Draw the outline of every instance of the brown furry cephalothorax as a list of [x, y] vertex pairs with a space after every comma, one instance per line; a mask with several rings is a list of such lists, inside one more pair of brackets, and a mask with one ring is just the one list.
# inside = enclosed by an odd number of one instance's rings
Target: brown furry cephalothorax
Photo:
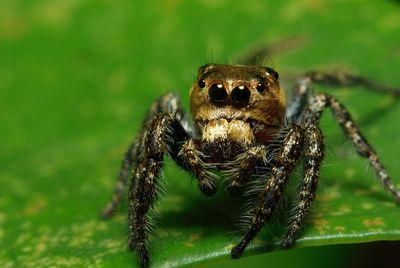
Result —
[[[212, 142], [221, 140], [230, 140], [247, 146], [257, 143], [266, 143], [271, 136], [279, 131], [284, 123], [286, 107], [284, 92], [280, 87], [278, 79], [277, 73], [270, 68], [266, 68], [257, 66], [235, 65], [225, 65], [209, 64], [200, 68], [198, 74], [198, 82], [194, 83], [190, 91], [191, 112], [193, 116], [197, 130], [201, 135], [203, 141]], [[251, 130], [256, 128], [256, 132]]]
[[251, 65], [232, 65], [208, 64], [199, 68], [197, 78], [190, 91], [191, 112], [195, 123], [193, 129], [185, 118], [178, 98], [172, 94], [166, 94], [153, 103], [144, 120], [142, 130], [127, 151], [112, 200], [103, 211], [102, 216], [108, 218], [113, 214], [123, 194], [129, 172], [133, 168], [132, 178], [129, 187], [129, 239], [130, 247], [137, 251], [143, 268], [149, 265], [148, 248], [149, 221], [148, 214], [156, 198], [164, 154], [167, 153], [179, 166], [193, 174], [197, 180], [200, 191], [208, 196], [215, 194], [218, 176], [212, 172], [219, 169], [225, 177], [228, 184], [226, 190], [231, 195], [241, 195], [244, 189], [255, 194], [253, 205], [248, 218], [248, 227], [243, 239], [231, 250], [232, 258], [239, 258], [248, 244], [257, 234], [271, 216], [284, 191], [293, 168], [300, 159], [304, 159], [304, 173], [287, 233], [282, 241], [282, 247], [287, 248], [292, 246], [315, 196], [324, 150], [323, 136], [319, 126], [321, 114], [327, 107], [331, 110], [334, 117], [359, 154], [368, 160], [384, 188], [393, 195], [396, 201], [400, 202], [400, 193], [388, 175], [375, 152], [358, 129], [345, 107], [335, 97], [325, 94], [312, 94], [311, 89], [313, 84], [322, 84], [334, 86], [363, 86], [373, 90], [399, 96], [400, 91], [357, 76], [341, 73], [332, 74], [319, 72], [309, 72], [298, 80], [291, 101], [286, 107], [284, 92], [280, 86], [278, 73], [271, 68]]

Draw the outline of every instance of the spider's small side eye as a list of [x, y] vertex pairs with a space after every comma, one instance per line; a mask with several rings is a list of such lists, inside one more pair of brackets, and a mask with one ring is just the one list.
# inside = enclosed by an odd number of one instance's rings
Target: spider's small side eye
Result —
[[271, 68], [269, 67], [265, 67], [266, 72], [270, 75], [271, 75], [277, 80], [279, 79], [279, 75], [278, 72], [277, 72]]
[[263, 83], [258, 83], [256, 87], [257, 91], [260, 93], [264, 93], [266, 90], [266, 85]]
[[198, 82], [198, 84], [199, 88], [203, 89], [206, 85], [206, 81], [204, 79], [200, 79]]

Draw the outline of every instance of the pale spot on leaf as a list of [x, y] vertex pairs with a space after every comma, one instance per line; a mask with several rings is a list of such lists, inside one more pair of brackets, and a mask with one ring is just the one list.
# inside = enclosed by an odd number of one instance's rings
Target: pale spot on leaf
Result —
[[314, 227], [318, 230], [319, 234], [324, 234], [325, 232], [326, 231], [331, 228], [330, 224], [327, 220], [319, 218], [315, 218], [311, 220], [313, 221], [312, 222], [313, 226]]
[[283, 20], [292, 21], [302, 16], [306, 13], [319, 13], [325, 8], [324, 1], [318, 0], [306, 0], [308, 1], [303, 1], [289, 2], [282, 10], [281, 16]]
[[351, 181], [354, 177], [356, 173], [356, 170], [351, 168], [347, 168], [345, 171], [345, 176], [347, 180]]
[[200, 239], [201, 238], [201, 234], [192, 234], [188, 237], [190, 238], [182, 243], [187, 247], [192, 247], [194, 246], [194, 242]]
[[4, 213], [0, 213], [0, 225], [4, 223], [6, 219], [6, 217]]
[[345, 231], [347, 229], [343, 226], [336, 226], [334, 229], [335, 231], [341, 233]]
[[199, 0], [199, 2], [206, 6], [210, 8], [219, 8], [225, 5], [226, 4], [226, 0]]
[[352, 211], [351, 210], [350, 206], [346, 205], [341, 205], [338, 209], [330, 213], [331, 215], [336, 216], [340, 216], [348, 214]]
[[362, 196], [371, 195], [374, 191], [366, 189], [359, 189], [354, 191], [354, 195], [358, 196]]
[[400, 25], [400, 16], [399, 18], [398, 12], [393, 12], [395, 13], [382, 17], [384, 18], [380, 20], [380, 24], [379, 25], [382, 30], [388, 30], [386, 31], [392, 30], [399, 29]]
[[328, 202], [338, 198], [340, 198], [341, 195], [339, 190], [339, 186], [337, 185], [334, 186], [329, 188], [330, 189], [326, 191], [318, 196], [317, 194], [317, 199], [323, 202]]
[[46, 207], [48, 202], [46, 198], [42, 196], [37, 196], [31, 201], [30, 201], [23, 211], [23, 214], [26, 215], [30, 216], [33, 215], [40, 213], [40, 211]]
[[20, 37], [24, 35], [28, 30], [28, 24], [22, 17], [15, 15], [9, 15], [0, 18], [0, 37], [7, 39], [15, 39]]
[[122, 91], [126, 88], [128, 80], [126, 73], [123, 71], [119, 71], [114, 73], [112, 73], [107, 82], [107, 86], [110, 91], [113, 92], [118, 92]]
[[33, 251], [33, 250], [32, 246], [26, 246], [22, 248], [22, 252], [27, 253], [29, 253]]
[[388, 95], [385, 95], [379, 102], [378, 104], [380, 109], [385, 109], [389, 108], [397, 101], [396, 98], [393, 97]]
[[367, 219], [362, 222], [363, 225], [367, 227], [386, 226], [385, 225], [385, 223], [384, 223], [382, 218], [381, 217], [377, 217], [372, 219]]
[[369, 203], [363, 203], [362, 206], [362, 208], [366, 210], [370, 210], [374, 208], [375, 206], [373, 204]]
[[82, 4], [83, 0], [70, 0], [66, 1], [62, 0], [55, 0], [51, 1], [42, 1], [38, 2], [37, 7], [33, 10], [32, 15], [33, 21], [38, 22], [41, 24], [47, 25], [58, 26], [62, 26], [68, 24], [72, 17], [74, 11]]

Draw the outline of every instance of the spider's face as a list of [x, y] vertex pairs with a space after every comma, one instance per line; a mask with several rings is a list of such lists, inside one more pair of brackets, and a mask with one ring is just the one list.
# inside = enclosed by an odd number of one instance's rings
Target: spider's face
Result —
[[272, 133], [278, 132], [284, 121], [285, 111], [285, 98], [283, 90], [280, 87], [278, 80], [278, 74], [270, 68], [256, 66], [234, 65], [209, 64], [199, 68], [197, 79], [193, 85], [190, 92], [191, 110], [196, 125], [202, 135], [204, 140], [213, 141], [219, 138], [225, 139], [230, 138], [239, 142], [250, 143], [256, 141], [263, 143], [267, 141]]

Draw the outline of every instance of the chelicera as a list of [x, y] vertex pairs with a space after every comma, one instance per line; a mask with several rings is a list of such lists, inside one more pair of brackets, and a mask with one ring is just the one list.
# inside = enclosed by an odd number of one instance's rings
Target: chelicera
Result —
[[358, 153], [369, 161], [383, 187], [399, 202], [400, 194], [372, 147], [361, 133], [345, 107], [333, 96], [326, 94], [314, 94], [311, 89], [314, 84], [321, 84], [333, 86], [363, 86], [372, 90], [399, 96], [399, 91], [358, 76], [342, 73], [309, 72], [300, 78], [295, 85], [291, 102], [286, 103], [284, 92], [280, 85], [278, 73], [271, 68], [254, 65], [236, 65], [208, 64], [199, 68], [197, 77], [190, 90], [190, 108], [194, 123], [194, 127], [186, 120], [178, 97], [170, 93], [161, 97], [152, 104], [144, 120], [141, 132], [129, 147], [125, 156], [112, 200], [101, 213], [106, 218], [111, 216], [121, 200], [129, 175], [131, 179], [129, 186], [129, 246], [138, 253], [142, 267], [149, 266], [148, 239], [150, 231], [148, 213], [152, 208], [156, 197], [164, 155], [168, 155], [182, 168], [186, 170], [196, 178], [200, 191], [207, 196], [215, 195], [220, 177], [213, 171], [219, 170], [227, 183], [226, 192], [233, 196], [241, 195], [247, 191], [254, 193], [254, 198], [250, 201], [253, 205], [248, 217], [247, 228], [243, 238], [231, 251], [232, 258], [239, 258], [249, 243], [269, 220], [282, 196], [295, 165], [302, 160], [304, 171], [286, 234], [282, 240], [282, 247], [288, 248], [293, 245], [311, 205], [315, 197], [324, 151], [323, 135], [319, 126], [321, 115], [325, 109], [330, 109], [335, 119]]

